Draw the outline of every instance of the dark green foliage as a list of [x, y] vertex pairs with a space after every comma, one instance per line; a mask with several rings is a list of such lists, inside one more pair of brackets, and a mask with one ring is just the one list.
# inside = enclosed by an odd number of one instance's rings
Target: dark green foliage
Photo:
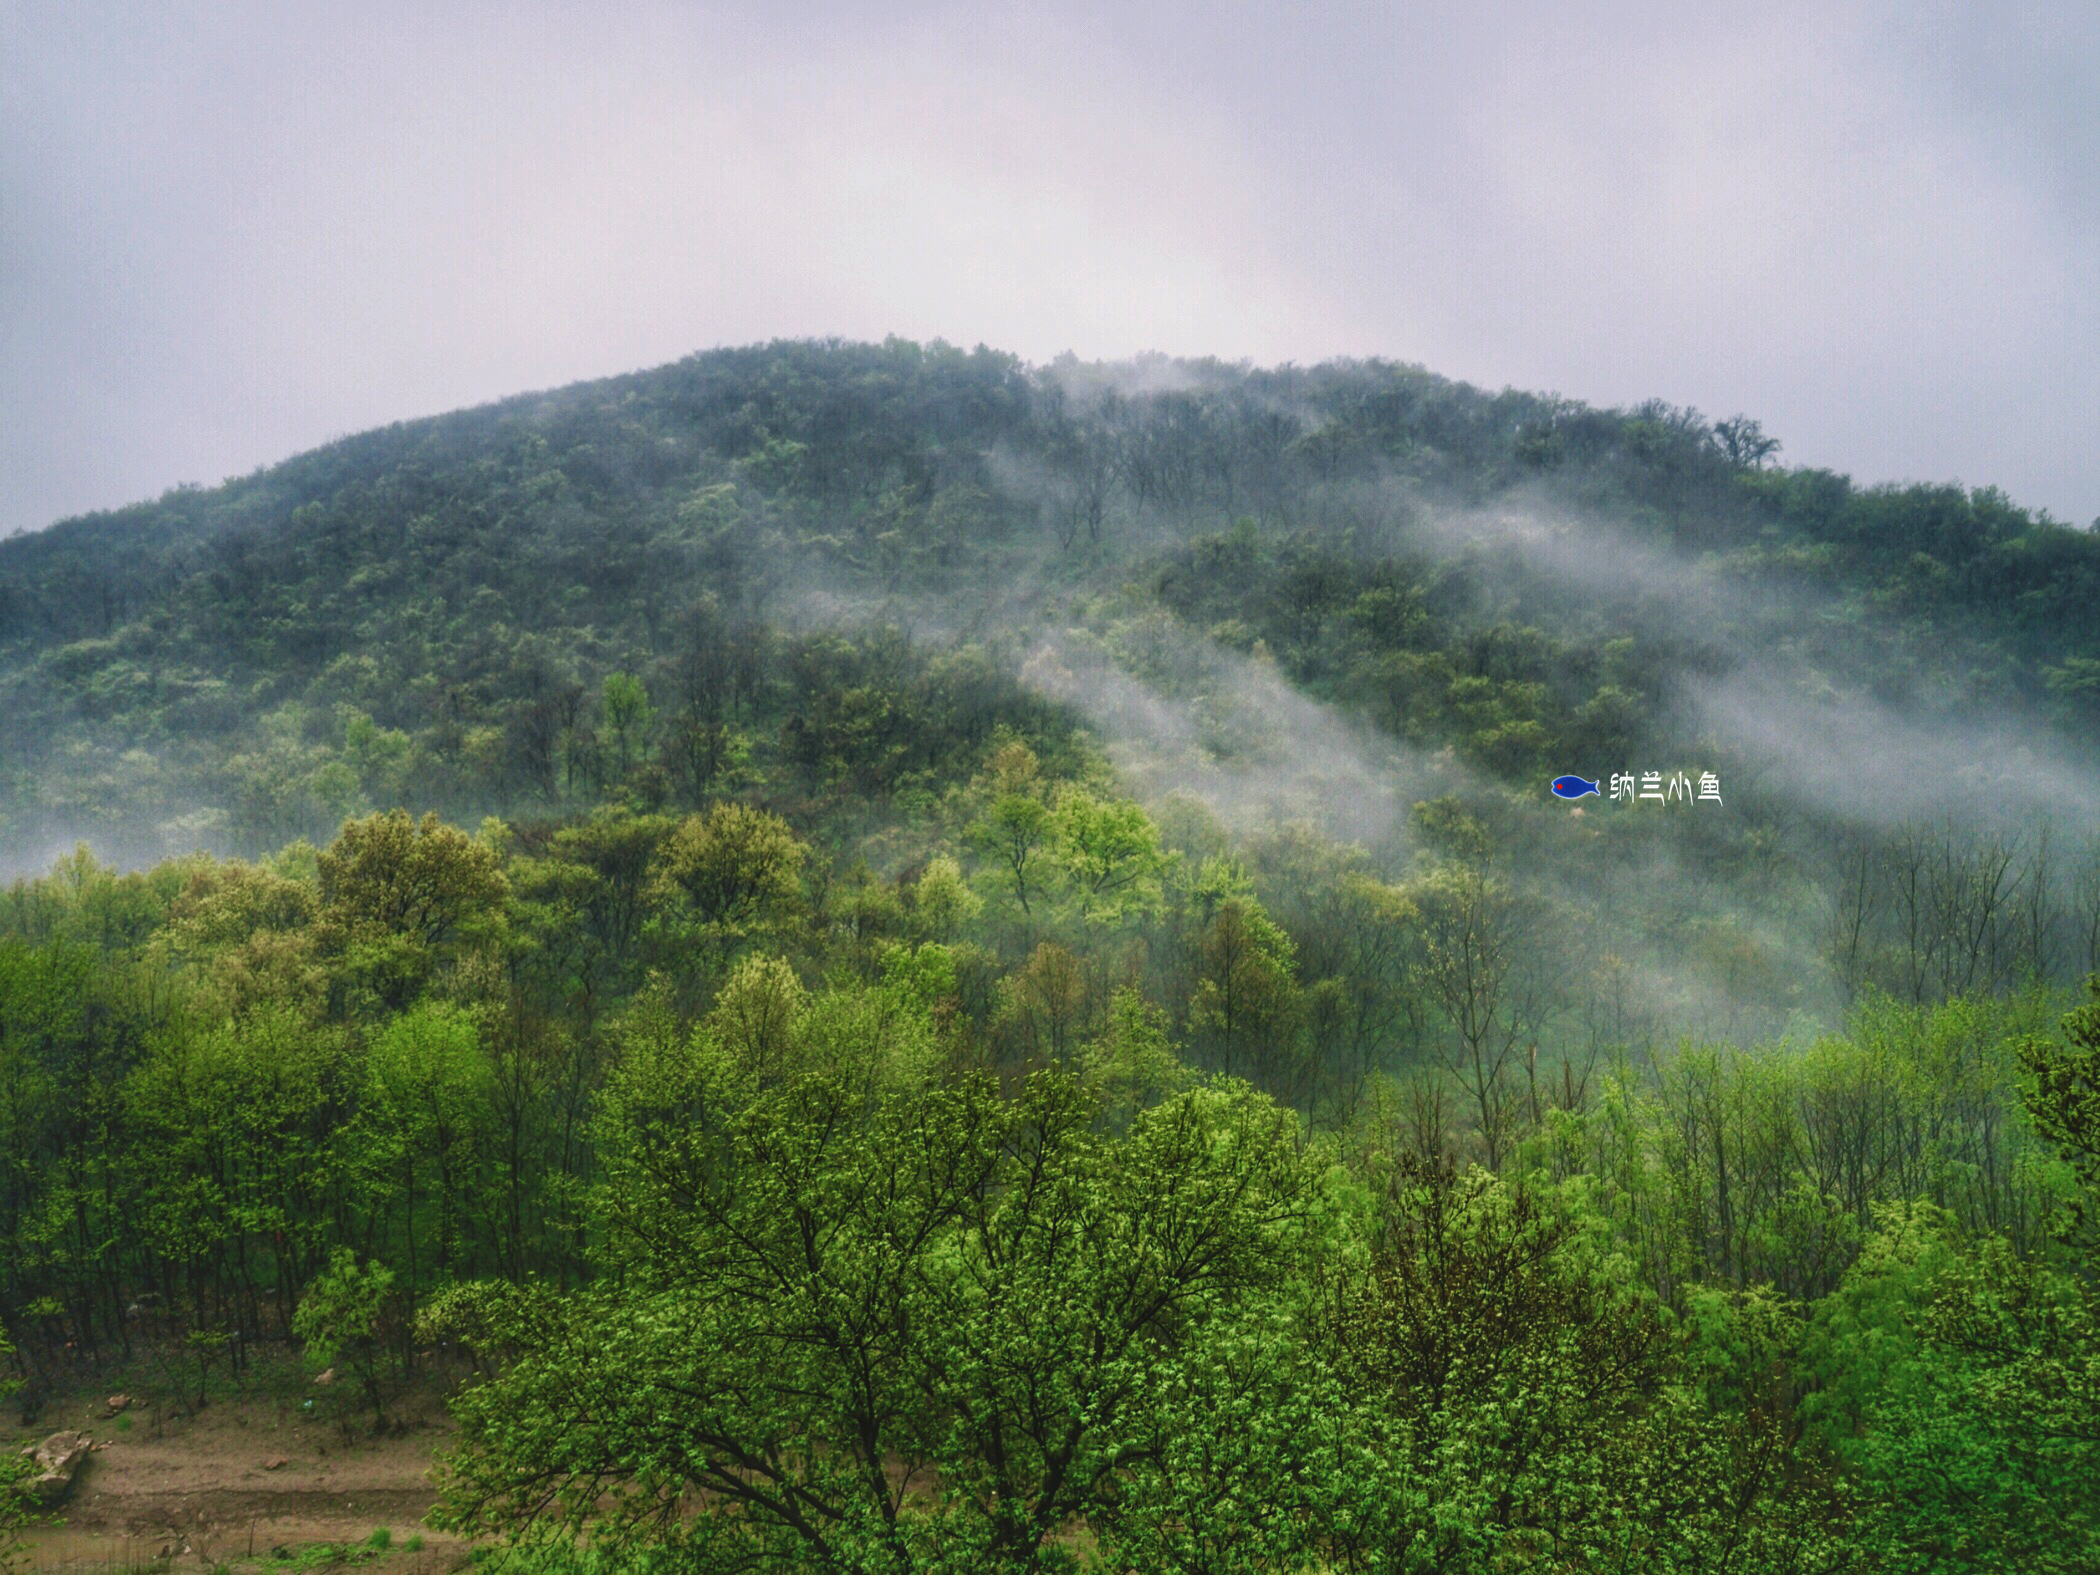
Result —
[[[330, 833], [346, 814], [403, 803], [464, 816], [625, 791], [695, 806], [746, 758], [778, 747], [809, 789], [886, 799], [938, 774], [1015, 703], [983, 652], [937, 671], [891, 647], [782, 635], [812, 589], [864, 609], [894, 598], [962, 625], [1040, 589], [1150, 575], [1160, 605], [1221, 642], [1263, 645], [1293, 678], [1415, 741], [1454, 742], [1487, 771], [1513, 777], [1650, 743], [1657, 678], [1724, 661], [1709, 628], [1690, 640], [1636, 575], [1571, 616], [1566, 590], [1485, 535], [1467, 552], [1414, 523], [1489, 504], [1608, 520], [1639, 547], [1703, 552], [1716, 584], [1768, 599], [1811, 589], [1831, 615], [1733, 631], [1755, 646], [1783, 636], [1807, 662], [1848, 667], [1870, 692], [1925, 689], [1969, 707], [2022, 699], [2080, 727], [2091, 722], [2100, 554], [2092, 536], [2031, 516], [1992, 491], [1857, 488], [1840, 476], [1770, 468], [1757, 428], [1656, 405], [1611, 412], [1454, 384], [1376, 361], [1268, 373], [1188, 363], [1177, 392], [1117, 394], [1118, 372], [1069, 364], [1030, 373], [1008, 357], [893, 341], [881, 346], [782, 344], [704, 355], [666, 368], [363, 435], [214, 491], [194, 491], [0, 543], [0, 835], [32, 840], [86, 833], [140, 854], [197, 842], [249, 852]], [[929, 732], [929, 685], [950, 711]]]
[[[2063, 1025], [2066, 1044], [2037, 1037], [2023, 1040], [2016, 1049], [2022, 1064], [2035, 1081], [2024, 1101], [2040, 1135], [2064, 1154], [2077, 1171], [2086, 1191], [2074, 1206], [2074, 1218], [2083, 1230], [2092, 1234], [2100, 1224], [2092, 1209], [2100, 1196], [2100, 974], [2087, 982], [2094, 999], [2067, 1016]], [[2100, 1233], [2089, 1244], [2100, 1247]]]

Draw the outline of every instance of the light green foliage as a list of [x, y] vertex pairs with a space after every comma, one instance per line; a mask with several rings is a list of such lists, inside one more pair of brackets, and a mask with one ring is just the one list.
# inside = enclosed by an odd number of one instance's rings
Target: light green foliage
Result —
[[432, 949], [451, 938], [505, 894], [505, 884], [492, 850], [431, 814], [418, 821], [398, 810], [347, 824], [338, 838], [321, 854], [318, 862], [324, 918], [355, 940], [375, 935], [404, 937]]
[[738, 936], [783, 916], [800, 894], [800, 872], [809, 851], [780, 817], [733, 802], [724, 802], [703, 814], [688, 815], [663, 842], [653, 867], [659, 892], [682, 896], [701, 925], [723, 936]]
[[1876, 1209], [1876, 1227], [1836, 1291], [1817, 1304], [1802, 1349], [1802, 1373], [1815, 1386], [1803, 1404], [1804, 1415], [1820, 1427], [1834, 1451], [1856, 1464], [1885, 1446], [1881, 1435], [1891, 1410], [1914, 1409], [1923, 1398], [1919, 1391], [1925, 1372], [1918, 1322], [1940, 1277], [1948, 1271], [1958, 1254], [1945, 1213], [1924, 1203], [1890, 1203]]
[[1085, 923], [1110, 927], [1157, 911], [1162, 899], [1161, 876], [1165, 861], [1160, 849], [1157, 829], [1141, 807], [1130, 800], [1104, 800], [1082, 789], [1068, 787], [1059, 795], [1050, 826], [1065, 883]]
[[[408, 1267], [412, 1283], [425, 1254], [440, 1279], [448, 1278], [458, 1252], [463, 1215], [493, 1124], [494, 1078], [474, 1015], [448, 1003], [425, 1003], [390, 1021], [372, 1040], [367, 1053], [368, 1090], [364, 1106], [366, 1144], [358, 1158], [378, 1186], [382, 1178], [397, 1179], [409, 1226], [407, 1237]], [[415, 1226], [419, 1197], [435, 1201], [437, 1213], [426, 1235]]]
[[631, 672], [614, 671], [603, 680], [602, 701], [606, 747], [610, 751], [615, 775], [622, 779], [645, 750], [656, 721], [656, 714], [643, 681]]
[[1177, 881], [1177, 895], [1198, 923], [1207, 927], [1224, 903], [1235, 900], [1250, 901], [1255, 899], [1255, 884], [1245, 865], [1238, 858], [1225, 854], [1208, 854], [1192, 866], [1182, 866], [1183, 879]]
[[[460, 1403], [467, 1444], [455, 1457], [440, 1519], [453, 1527], [522, 1531], [537, 1505], [541, 1534], [592, 1531], [600, 1545], [672, 1544], [693, 1568], [733, 1568], [765, 1556], [816, 1569], [1053, 1569], [1067, 1562], [1052, 1540], [1114, 1504], [1117, 1465], [1144, 1434], [1144, 1400], [1289, 1268], [1309, 1180], [1273, 1107], [1238, 1091], [1188, 1095], [1146, 1113], [1120, 1141], [1095, 1135], [1092, 1101], [1072, 1078], [1045, 1072], [1009, 1103], [980, 1079], [867, 1105], [825, 1077], [800, 1079], [723, 1122], [692, 1122], [673, 1146], [647, 1127], [612, 1136], [609, 1184], [623, 1278], [617, 1292], [473, 1307], [478, 1338], [515, 1341], [531, 1353]], [[704, 1492], [695, 1517], [664, 1513], [680, 1488]]]
[[966, 883], [960, 864], [951, 856], [939, 855], [931, 858], [910, 891], [910, 923], [921, 938], [943, 943], [956, 939], [961, 929], [982, 913], [983, 901]]
[[815, 998], [797, 1028], [797, 1052], [806, 1066], [838, 1080], [841, 1086], [877, 1096], [920, 1086], [939, 1060], [940, 1046], [928, 990], [942, 987], [939, 952], [921, 962], [903, 960], [884, 983], [831, 988]]
[[324, 1252], [320, 1225], [331, 1191], [353, 1158], [354, 1140], [331, 1123], [331, 1114], [353, 1091], [353, 1066], [341, 1030], [315, 1022], [288, 1004], [262, 1003], [238, 1018], [206, 1029], [159, 1038], [123, 1085], [123, 1110], [137, 1144], [133, 1157], [153, 1183], [142, 1203], [141, 1234], [162, 1261], [201, 1271], [252, 1237], [269, 1241], [279, 1271], [294, 1277]]
[[344, 955], [347, 976], [388, 1010], [406, 1005], [474, 932], [487, 928], [509, 891], [493, 850], [428, 813], [419, 823], [401, 809], [349, 822], [318, 860], [321, 895], [320, 931], [323, 945]]
[[337, 1248], [331, 1255], [327, 1268], [309, 1284], [294, 1315], [293, 1332], [304, 1342], [309, 1363], [322, 1368], [373, 1346], [380, 1337], [393, 1284], [392, 1273], [377, 1263], [360, 1264], [349, 1248]]
[[343, 729], [343, 762], [355, 775], [365, 802], [390, 807], [400, 801], [415, 770], [416, 743], [406, 731], [383, 727], [358, 708], [345, 704], [338, 707]]
[[1083, 1062], [1088, 1080], [1099, 1088], [1106, 1116], [1116, 1125], [1126, 1125], [1142, 1110], [1186, 1088], [1194, 1078], [1189, 1068], [1178, 1058], [1168, 1034], [1165, 1014], [1145, 1001], [1136, 990], [1125, 987], [1112, 996], [1103, 1033], [1084, 1047]]
[[[1940, 1215], [1913, 1209], [1881, 1211], [1881, 1228], [1817, 1318], [1822, 1341], [1809, 1349], [1830, 1389], [1817, 1408], [1858, 1470], [1871, 1507], [1872, 1544], [1890, 1569], [2084, 1571], [2100, 1565], [2100, 1304], [2089, 1275], [2069, 1273], [2038, 1257], [2020, 1257], [2002, 1236], [1959, 1241]], [[2024, 1035], [2012, 1047], [2035, 1081], [2022, 1094], [2040, 1132], [2069, 1158], [2083, 1184], [2066, 1216], [2072, 1238], [2089, 1248], [2096, 1178], [2091, 1063], [2100, 1042], [2100, 1007], [2086, 1005], [2064, 1017], [2061, 1042]]]
[[834, 932], [850, 938], [863, 966], [872, 961], [882, 942], [905, 929], [905, 902], [896, 884], [878, 878], [864, 860], [856, 859], [843, 876], [834, 878], [824, 894], [823, 915]]
[[716, 537], [733, 530], [739, 522], [741, 514], [735, 483], [715, 483], [700, 488], [678, 506], [677, 519], [682, 529], [702, 538]]
[[1056, 821], [1050, 805], [1044, 800], [1037, 757], [1025, 744], [1010, 741], [993, 753], [987, 776], [985, 809], [966, 831], [970, 845], [986, 858], [997, 890], [1030, 916], [1047, 895], [1052, 878]]
[[[615, 808], [566, 823], [498, 822], [474, 837], [398, 815], [356, 822], [329, 849], [254, 866], [205, 860], [124, 878], [83, 857], [13, 901], [47, 939], [0, 938], [0, 1125], [8, 1306], [46, 1348], [105, 1327], [108, 1286], [181, 1285], [154, 1313], [200, 1375], [269, 1330], [302, 1333], [379, 1415], [419, 1304], [429, 1338], [471, 1337], [490, 1366], [448, 1513], [522, 1533], [522, 1480], [557, 1493], [547, 1532], [601, 1538], [621, 1556], [663, 1542], [703, 1570], [767, 1549], [814, 1565], [1047, 1569], [1074, 1562], [1170, 1569], [1713, 1569], [1934, 1568], [2075, 1568], [2091, 1553], [2093, 1316], [2075, 1264], [2045, 1222], [2080, 1185], [2083, 1014], [2046, 1037], [2030, 1000], [1862, 1005], [1845, 1033], [1800, 1046], [1684, 1046], [1647, 1068], [1624, 1059], [1513, 1102], [1500, 1175], [1450, 1162], [1488, 1147], [1433, 1065], [1374, 1063], [1344, 1097], [1333, 1047], [1461, 1024], [1423, 981], [1444, 956], [1524, 939], [1467, 932], [1494, 894], [1485, 858], [1383, 879], [1366, 856], [1285, 827], [1234, 859], [1191, 821], [1151, 908], [1110, 925], [1081, 910], [1056, 818], [1082, 801], [1015, 746], [995, 748], [999, 772], [1053, 808], [1037, 913], [970, 903], [961, 864], [935, 855], [900, 883], [857, 851], [820, 869], [786, 820], [740, 804], [679, 820]], [[388, 1010], [360, 945], [391, 936], [420, 948], [410, 999]], [[715, 1509], [665, 1517], [675, 1483]]]
[[307, 1361], [318, 1368], [346, 1364], [355, 1376], [377, 1424], [384, 1421], [384, 1394], [381, 1383], [386, 1343], [398, 1312], [393, 1303], [394, 1274], [378, 1262], [360, 1263], [349, 1247], [336, 1247], [326, 1267], [307, 1287], [292, 1318], [292, 1333], [303, 1342]]
[[237, 1015], [267, 1003], [295, 1004], [311, 1012], [321, 1008], [326, 986], [314, 926], [319, 910], [318, 880], [291, 879], [262, 864], [199, 862], [170, 911], [170, 921], [158, 938], [170, 951], [206, 972], [228, 1010]]
[[882, 985], [902, 1009], [932, 1015], [953, 1001], [957, 988], [958, 974], [954, 950], [936, 943], [923, 943], [916, 946], [891, 945], [882, 952]]
[[1299, 1316], [1251, 1323], [1157, 1396], [1155, 1445], [1139, 1466], [1112, 1532], [1119, 1554], [1140, 1567], [1187, 1570], [1563, 1571], [1567, 1570], [1843, 1569], [1840, 1501], [1797, 1462], [1771, 1421], [1709, 1410], [1665, 1318], [1594, 1251], [1595, 1230], [1530, 1193], [1486, 1177], [1411, 1162], [1396, 1169], [1362, 1257], [1343, 1256]]
[[181, 950], [202, 953], [247, 942], [260, 932], [292, 932], [311, 924], [318, 910], [318, 893], [315, 884], [283, 876], [267, 866], [230, 862], [202, 861], [195, 865], [171, 912], [164, 935], [169, 944]]
[[774, 1083], [798, 1070], [801, 1033], [810, 1000], [785, 958], [752, 955], [739, 963], [723, 986], [705, 1026], [716, 1045], [759, 1087]]
[[2015, 1044], [2015, 1055], [2034, 1081], [2030, 1090], [2023, 1091], [2024, 1103], [2042, 1137], [2057, 1148], [2074, 1167], [2083, 1186], [2071, 1205], [2071, 1218], [2090, 1245], [2100, 1249], [2100, 973], [2087, 981], [2091, 1001], [2064, 1017], [2061, 1043], [2041, 1036], [2025, 1036]]
[[[1712, 1415], [1730, 1417], [1775, 1412], [1784, 1406], [1778, 1390], [1788, 1374], [1802, 1371], [1803, 1308], [1763, 1284], [1740, 1288], [1704, 1284], [1688, 1291], [1677, 1335], [1679, 1372], [1687, 1386], [1695, 1385]], [[1810, 1457], [1821, 1461], [1820, 1450]]]
[[1845, 1445], [1858, 1470], [1868, 1517], [1865, 1538], [1891, 1570], [2090, 1571], [2100, 1559], [2100, 1329], [2092, 1288], [2036, 1263], [2017, 1260], [1996, 1240], [1950, 1258], [1931, 1278], [1913, 1276], [1903, 1314], [1910, 1331], [1860, 1355], [1886, 1362], [1862, 1402], [1863, 1426]]

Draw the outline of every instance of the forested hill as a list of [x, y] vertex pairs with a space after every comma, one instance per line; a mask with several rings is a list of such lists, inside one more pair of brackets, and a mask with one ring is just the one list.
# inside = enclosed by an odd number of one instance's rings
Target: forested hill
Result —
[[[1802, 917], [1837, 901], [1832, 871], [1856, 855], [1859, 892], [1897, 881], [1856, 839], [1955, 816], [2027, 839], [2048, 819], [2075, 834], [2095, 802], [2088, 740], [2100, 718], [2100, 538], [1959, 486], [1859, 487], [1831, 472], [1787, 469], [1756, 423], [1653, 404], [1622, 411], [1453, 383], [1412, 367], [1364, 361], [1264, 371], [1201, 361], [1029, 367], [1007, 355], [899, 342], [773, 343], [369, 433], [238, 480], [0, 542], [0, 874], [40, 869], [78, 838], [127, 863], [203, 848], [252, 856], [384, 807], [555, 820], [604, 801], [671, 810], [735, 793], [854, 839], [914, 818], [975, 774], [1000, 728], [1101, 750], [1151, 799], [1191, 792], [1239, 826], [1304, 819], [1358, 842], [1416, 844], [1409, 803], [1458, 797], [1513, 849], [1554, 774], [1716, 773], [1727, 813], [1597, 827], [1623, 873], [1642, 855], [1693, 870], [1638, 921], [1667, 934], [1734, 919], [1719, 948], [1774, 979], [1829, 945]], [[2085, 963], [2075, 837], [2059, 836], [2030, 893], [2061, 911], [1989, 971], [2072, 978]], [[1595, 887], [1601, 855], [1546, 842], [1537, 851], [1562, 884]]]
[[[1027, 586], [1048, 594], [1137, 579], [1168, 613], [1249, 648], [1259, 638], [1295, 680], [1351, 701], [1409, 739], [1445, 743], [1507, 780], [1616, 759], [1654, 718], [1666, 675], [1714, 653], [1709, 634], [1624, 615], [1608, 583], [1513, 583], [1423, 528], [1432, 517], [1509, 507], [1607, 522], [1637, 546], [1718, 561], [1726, 581], [1830, 597], [1818, 614], [1823, 676], [1842, 688], [1960, 708], [2022, 704], [2076, 732], [2100, 723], [2100, 538], [2035, 517], [1997, 493], [1944, 486], [1862, 489], [1831, 473], [1780, 468], [1755, 427], [1654, 404], [1625, 412], [1451, 383], [1414, 368], [1371, 362], [1272, 371], [1174, 362], [1031, 369], [1008, 356], [892, 342], [881, 346], [793, 343], [699, 355], [672, 366], [356, 436], [249, 477], [0, 542], [0, 839], [16, 851], [79, 834], [132, 856], [199, 843], [249, 850], [328, 830], [345, 812], [402, 798], [459, 814], [570, 793], [562, 745], [609, 671], [637, 672], [665, 714], [701, 608], [727, 621], [808, 621], [811, 589], [894, 602], [906, 624]], [[1438, 660], [1374, 677], [1397, 654]], [[1837, 648], [1848, 622], [1874, 638]]]

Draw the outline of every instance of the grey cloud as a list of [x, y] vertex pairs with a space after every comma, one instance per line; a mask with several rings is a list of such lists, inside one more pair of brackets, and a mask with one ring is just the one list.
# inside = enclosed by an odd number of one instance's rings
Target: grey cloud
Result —
[[77, 7], [14, 3], [0, 17], [0, 530], [243, 470], [350, 429], [772, 335], [937, 336], [1048, 357], [1164, 351], [1272, 361], [1372, 353], [1607, 403], [1659, 397], [1761, 416], [1794, 458], [1883, 477], [1959, 475], [2082, 520], [2100, 511], [2100, 354], [2091, 82], [2100, 42], [2084, 8], [1866, 5], [1687, 13], [1644, 5], [1258, 8], [674, 7]]

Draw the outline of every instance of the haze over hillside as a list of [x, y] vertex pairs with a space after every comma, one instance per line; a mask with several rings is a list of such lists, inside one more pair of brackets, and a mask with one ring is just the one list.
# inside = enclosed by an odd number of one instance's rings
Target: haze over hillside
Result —
[[[1421, 369], [1369, 361], [1267, 370], [1211, 362], [1051, 363], [897, 341], [760, 345], [354, 437], [243, 479], [0, 543], [0, 837], [10, 874], [39, 869], [77, 837], [126, 862], [202, 848], [259, 853], [393, 803], [459, 818], [551, 815], [610, 796], [648, 807], [703, 802], [733, 781], [800, 816], [843, 816], [868, 838], [935, 798], [1001, 716], [1046, 704], [1085, 730], [1152, 807], [1195, 799], [1241, 836], [1302, 822], [1391, 862], [1421, 851], [1421, 803], [1449, 799], [1496, 826], [1522, 876], [1588, 951], [1617, 958], [1658, 1025], [1729, 1027], [1829, 1014], [1882, 961], [1830, 951], [1851, 900], [1869, 931], [1899, 921], [1872, 893], [1880, 851], [1935, 833], [2007, 854], [1988, 924], [2009, 927], [1964, 969], [2065, 978], [2092, 964], [2100, 665], [2100, 539], [2033, 515], [1993, 490], [1855, 487], [1831, 472], [1791, 469], [1754, 423], [1653, 404], [1618, 412], [1451, 383]], [[1558, 774], [1715, 776], [1721, 803], [1554, 802], [1543, 785]], [[635, 674], [646, 724], [617, 724], [610, 675]]]

